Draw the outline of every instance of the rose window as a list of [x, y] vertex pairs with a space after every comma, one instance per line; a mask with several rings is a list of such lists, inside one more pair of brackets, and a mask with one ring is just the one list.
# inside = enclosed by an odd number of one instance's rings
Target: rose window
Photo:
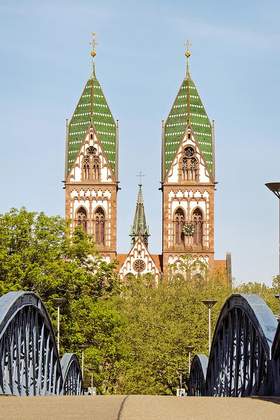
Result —
[[193, 156], [194, 154], [194, 149], [191, 147], [187, 147], [185, 150], [185, 155], [189, 158]]
[[89, 146], [86, 151], [88, 154], [95, 155], [97, 151], [97, 149], [93, 146]]
[[139, 273], [145, 270], [146, 266], [145, 262], [143, 260], [139, 259], [138, 259], [133, 263], [133, 267], [135, 271]]

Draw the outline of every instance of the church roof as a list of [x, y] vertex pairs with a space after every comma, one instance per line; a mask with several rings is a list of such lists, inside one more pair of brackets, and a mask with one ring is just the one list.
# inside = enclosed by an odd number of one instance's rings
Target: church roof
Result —
[[116, 160], [117, 127], [99, 82], [96, 77], [94, 69], [92, 75], [87, 82], [68, 126], [68, 142], [67, 171], [68, 174], [72, 167], [90, 126], [93, 125], [95, 131], [113, 171], [115, 170]]
[[135, 213], [134, 220], [130, 235], [132, 237], [133, 243], [137, 237], [144, 239], [147, 242], [149, 234], [149, 229], [147, 225], [146, 220], [144, 206], [144, 202], [142, 188], [142, 184], [139, 184], [139, 187], [137, 200]]
[[195, 138], [202, 154], [206, 162], [210, 174], [214, 168], [212, 142], [212, 127], [209, 119], [195, 84], [192, 79], [189, 71], [187, 68], [187, 74], [181, 85], [178, 93], [167, 118], [164, 127], [164, 156], [165, 174], [167, 173], [177, 152], [180, 145], [183, 140], [188, 124], [190, 124]]
[[159, 272], [162, 272], [162, 255], [156, 254], [150, 254]]

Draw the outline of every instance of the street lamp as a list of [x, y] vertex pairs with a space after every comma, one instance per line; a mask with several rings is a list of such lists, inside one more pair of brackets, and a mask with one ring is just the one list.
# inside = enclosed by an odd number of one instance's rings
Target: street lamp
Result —
[[279, 250], [279, 254], [278, 259], [279, 257], [278, 264], [278, 273], [280, 276], [280, 182], [271, 182], [265, 184], [268, 189], [274, 193], [279, 200], [279, 245], [278, 243]]
[[84, 350], [89, 347], [89, 345], [85, 343], [79, 346], [79, 348], [81, 351], [81, 365], [82, 377], [84, 380]]
[[217, 300], [209, 299], [205, 300], [202, 301], [202, 302], [208, 309], [208, 347], [209, 353], [210, 355], [211, 343], [211, 310], [213, 306], [217, 303]]
[[60, 305], [65, 302], [66, 302], [66, 298], [62, 297], [60, 298], [56, 298], [52, 299], [57, 303], [58, 307], [57, 305], [57, 344], [58, 356], [60, 352]]
[[188, 352], [188, 373], [190, 376], [191, 364], [191, 353], [194, 349], [194, 347], [190, 345], [188, 345], [187, 347], [186, 345], [186, 349]]

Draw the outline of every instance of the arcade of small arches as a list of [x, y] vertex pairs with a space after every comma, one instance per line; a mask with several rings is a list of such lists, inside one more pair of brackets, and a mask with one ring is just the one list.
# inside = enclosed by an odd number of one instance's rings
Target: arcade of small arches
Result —
[[199, 255], [195, 258], [188, 255], [184, 258], [177, 257], [177, 258], [174, 262], [169, 264], [169, 278], [175, 280], [189, 281], [190, 280], [194, 281], [197, 283], [203, 282], [207, 278], [209, 258], [208, 256]]

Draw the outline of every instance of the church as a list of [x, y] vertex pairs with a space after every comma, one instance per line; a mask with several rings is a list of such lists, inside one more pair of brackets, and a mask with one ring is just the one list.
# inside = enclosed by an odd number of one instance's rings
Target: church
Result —
[[190, 72], [189, 66], [190, 50], [185, 51], [187, 63], [185, 76], [168, 116], [162, 125], [161, 164], [162, 220], [162, 254], [153, 254], [149, 253], [149, 230], [147, 225], [144, 206], [143, 187], [140, 181], [133, 224], [130, 234], [131, 248], [128, 254], [117, 254], [117, 197], [119, 189], [118, 163], [119, 159], [119, 142], [118, 121], [115, 121], [95, 72], [95, 64], [96, 48], [93, 40], [92, 59], [92, 73], [86, 83], [72, 117], [67, 123], [65, 161], [65, 212], [71, 231], [79, 224], [93, 239], [100, 254], [108, 261], [117, 260], [120, 279], [129, 279], [130, 276], [151, 275], [158, 281], [171, 275], [183, 275], [184, 262], [191, 260], [191, 277], [201, 279], [207, 271], [221, 273], [230, 284], [231, 280], [231, 257], [228, 253], [225, 260], [214, 260], [214, 201], [216, 181], [215, 176], [215, 141], [214, 122], [210, 121]]

